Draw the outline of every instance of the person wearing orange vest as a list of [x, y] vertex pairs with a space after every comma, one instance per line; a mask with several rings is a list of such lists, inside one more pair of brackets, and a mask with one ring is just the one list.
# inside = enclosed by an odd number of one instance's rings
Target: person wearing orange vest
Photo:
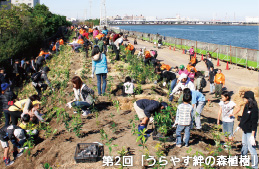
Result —
[[[129, 41], [128, 44], [126, 48], [125, 49], [126, 51], [131, 51], [131, 55], [134, 55], [135, 51], [135, 48]], [[129, 52], [127, 52], [127, 53], [128, 53]]]
[[190, 61], [192, 65], [196, 65], [197, 61], [196, 57], [192, 56], [191, 59], [191, 61]]
[[192, 65], [190, 61], [186, 68], [188, 71], [189, 72], [191, 72], [192, 68], [196, 73], [197, 71], [193, 64]]
[[77, 43], [83, 45], [84, 44], [84, 40], [82, 39], [78, 39]]
[[223, 73], [222, 75], [222, 71], [220, 68], [215, 76], [214, 80], [215, 86], [215, 98], [221, 97], [222, 89], [225, 85], [225, 77]]
[[59, 42], [60, 45], [64, 45], [64, 40], [62, 39], [60, 39]]
[[103, 36], [104, 38], [104, 34], [100, 33], [99, 34], [95, 36], [95, 42], [97, 46], [99, 39], [100, 41]]
[[162, 63], [161, 70], [165, 70], [170, 71], [171, 67], [169, 65], [163, 64]]

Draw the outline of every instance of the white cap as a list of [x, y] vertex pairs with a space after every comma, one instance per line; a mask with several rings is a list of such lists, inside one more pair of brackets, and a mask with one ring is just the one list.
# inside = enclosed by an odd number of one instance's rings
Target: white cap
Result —
[[20, 129], [15, 129], [14, 132], [15, 137], [20, 140], [26, 139], [25, 135], [24, 130]]
[[182, 73], [179, 78], [180, 82], [183, 78], [184, 79], [188, 77], [187, 74], [183, 73]]

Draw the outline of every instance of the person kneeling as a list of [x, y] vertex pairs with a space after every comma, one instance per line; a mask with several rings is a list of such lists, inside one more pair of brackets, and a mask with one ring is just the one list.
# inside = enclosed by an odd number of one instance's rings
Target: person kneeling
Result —
[[[84, 85], [80, 77], [76, 76], [72, 79], [74, 93], [75, 95], [75, 99], [67, 104], [69, 108], [73, 107], [82, 109], [83, 114], [81, 115], [86, 116], [91, 113], [89, 109], [93, 104], [94, 102], [93, 95], [94, 97], [94, 91], [91, 89], [85, 84]], [[76, 111], [73, 113], [77, 113]]]

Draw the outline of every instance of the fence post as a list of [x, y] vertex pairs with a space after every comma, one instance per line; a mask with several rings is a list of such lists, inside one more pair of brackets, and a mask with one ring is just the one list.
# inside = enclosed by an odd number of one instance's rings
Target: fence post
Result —
[[237, 64], [237, 47], [236, 49], [236, 66]]
[[196, 41], [196, 54], [197, 52], [197, 39]]
[[247, 53], [248, 49], [246, 49], [246, 69], [248, 65], [247, 66], [248, 62]]
[[231, 53], [231, 44], [230, 47], [230, 62], [232, 65]]

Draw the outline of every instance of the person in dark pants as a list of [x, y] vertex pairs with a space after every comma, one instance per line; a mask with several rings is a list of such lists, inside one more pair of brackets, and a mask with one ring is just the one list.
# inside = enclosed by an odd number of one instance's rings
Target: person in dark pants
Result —
[[189, 50], [190, 58], [190, 62], [191, 60], [191, 59], [194, 55], [195, 54], [194, 47], [193, 45]]
[[120, 59], [119, 55], [120, 53], [119, 46], [122, 44], [123, 40], [122, 38], [123, 34], [121, 31], [119, 34], [115, 34], [112, 40], [112, 45], [114, 53], [115, 51], [116, 56], [115, 60], [119, 60]]
[[[25, 100], [22, 100], [14, 102], [14, 104], [8, 108], [8, 111], [10, 118], [11, 116], [11, 120], [13, 125], [17, 125], [18, 123], [18, 119], [21, 118], [21, 114], [23, 113], [23, 109], [26, 103], [27, 99], [23, 99]], [[6, 119], [6, 123], [10, 123], [7, 121], [10, 119]]]
[[13, 67], [13, 82], [14, 86], [18, 86], [21, 82], [22, 78], [22, 69], [20, 65], [20, 63], [18, 59], [16, 59], [14, 64]]
[[0, 99], [2, 104], [2, 108], [4, 113], [5, 119], [5, 126], [8, 126], [10, 122], [10, 115], [8, 110], [11, 105], [13, 105], [14, 100], [17, 98], [17, 94], [16, 96], [10, 88], [10, 85], [7, 83], [3, 83], [2, 85], [1, 83], [2, 95], [0, 95]]
[[42, 67], [45, 62], [45, 55], [43, 55], [36, 58], [36, 71], [39, 71]]
[[156, 111], [157, 113], [159, 112], [163, 109], [165, 109], [168, 105], [167, 103], [163, 102], [159, 102], [154, 100], [142, 99], [137, 101], [134, 104], [134, 108], [140, 120], [140, 125], [139, 123], [138, 128], [139, 132], [147, 128], [147, 125], [150, 119], [151, 115], [154, 115]]
[[[91, 77], [93, 78], [95, 73], [97, 77], [97, 81], [98, 95], [103, 95], [105, 94], [107, 79], [106, 81], [108, 70], [107, 63], [107, 59], [105, 54], [104, 53], [100, 53], [100, 50], [98, 46], [94, 46], [92, 53], [92, 59], [93, 57], [92, 64], [92, 73]], [[101, 84], [101, 80], [102, 82], [102, 87]]]
[[213, 64], [213, 63], [207, 59], [204, 59], [204, 61], [206, 65], [208, 71], [210, 71], [210, 68], [215, 66]]
[[[245, 156], [248, 154], [248, 150], [250, 152], [251, 156], [251, 162], [252, 168], [258, 168], [258, 156], [256, 150], [256, 143], [255, 138], [257, 130], [258, 122], [258, 106], [254, 96], [254, 93], [251, 91], [246, 91], [244, 95], [244, 99], [245, 105], [244, 109], [239, 126], [243, 131], [242, 142], [241, 156]], [[231, 115], [234, 116], [234, 115], [235, 114]]]
[[[47, 73], [51, 70], [47, 66], [42, 69], [42, 70], [38, 72], [33, 75], [32, 76], [32, 84], [38, 93], [39, 98], [41, 96], [41, 92], [46, 90], [49, 85], [54, 92], [54, 88], [52, 87], [50, 82], [47, 76]], [[47, 84], [43, 83], [46, 82]]]

